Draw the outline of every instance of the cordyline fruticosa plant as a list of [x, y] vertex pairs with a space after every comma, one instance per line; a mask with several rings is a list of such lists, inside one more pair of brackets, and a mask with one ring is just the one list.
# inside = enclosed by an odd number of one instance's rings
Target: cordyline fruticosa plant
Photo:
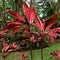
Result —
[[50, 53], [51, 54], [51, 58], [55, 58], [54, 57], [58, 59], [56, 60], [60, 60], [60, 50], [57, 50]]
[[3, 54], [0, 55], [5, 59], [3, 60], [5, 60], [9, 54], [13, 53], [11, 52], [21, 51], [22, 49], [22, 47], [18, 46], [17, 45], [15, 42], [8, 44], [7, 43], [5, 39], [3, 41], [3, 49], [2, 50]]
[[[43, 45], [42, 44], [45, 39], [43, 39], [47, 36], [45, 35], [49, 35], [50, 37], [50, 42], [53, 42], [56, 37], [59, 36], [60, 36], [57, 32], [60, 32], [60, 28], [59, 27], [57, 28], [51, 28], [56, 22], [58, 19], [58, 14], [60, 13], [55, 13], [55, 14], [48, 18], [47, 18], [43, 21], [40, 20], [36, 13], [33, 5], [32, 5], [31, 9], [24, 1], [24, 8], [25, 18], [20, 15], [20, 14], [15, 12], [11, 10], [6, 10], [5, 12], [10, 14], [11, 15], [16, 18], [14, 21], [6, 22], [6, 26], [1, 32], [0, 30], [0, 35], [3, 36], [10, 30], [12, 29], [12, 33], [11, 34], [13, 35], [19, 31], [19, 30], [23, 28], [23, 32], [22, 30], [23, 34], [22, 34], [25, 38], [23, 41], [24, 43], [28, 41], [30, 41], [30, 45], [32, 44], [37, 41], [39, 41], [41, 44], [41, 59], [43, 60]], [[38, 27], [40, 31], [41, 32], [32, 32], [33, 27]], [[31, 60], [33, 60], [32, 51], [32, 47], [30, 46], [31, 49]], [[21, 38], [21, 36], [19, 36], [14, 39], [17, 40], [19, 38]], [[6, 46], [6, 49], [10, 48], [8, 47], [10, 46]], [[38, 37], [35, 37], [36, 34]], [[21, 42], [20, 41], [20, 43], [21, 43]], [[4, 45], [3, 44], [3, 46], [4, 46]], [[3, 47], [3, 49], [4, 49], [4, 48]], [[9, 51], [9, 50], [8, 49], [8, 51]]]

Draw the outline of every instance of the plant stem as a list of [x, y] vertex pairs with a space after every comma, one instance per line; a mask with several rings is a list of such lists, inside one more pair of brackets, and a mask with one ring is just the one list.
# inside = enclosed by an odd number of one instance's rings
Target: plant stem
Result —
[[[33, 53], [32, 48], [33, 50], [32, 46], [31, 37], [30, 38], [30, 52], [31, 60], [33, 60]], [[29, 34], [31, 33], [30, 26], [28, 24], [28, 28]]]
[[30, 52], [31, 60], [33, 60], [33, 53], [31, 43], [30, 41]]
[[5, 60], [5, 58], [3, 59]]
[[14, 60], [14, 51], [13, 53], [13, 60]]
[[43, 60], [43, 44], [41, 42], [41, 60]]
[[32, 46], [33, 50], [33, 60], [34, 60], [34, 41], [32, 44], [33, 48]]

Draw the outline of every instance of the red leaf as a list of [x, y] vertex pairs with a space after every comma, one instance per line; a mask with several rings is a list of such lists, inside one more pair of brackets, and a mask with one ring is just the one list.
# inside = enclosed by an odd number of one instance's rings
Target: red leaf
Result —
[[60, 51], [59, 50], [55, 50], [57, 51], [51, 53], [52, 57], [55, 57], [60, 58]]
[[20, 29], [22, 25], [22, 23], [18, 21], [14, 21], [10, 22], [7, 22], [7, 26], [8, 28], [13, 30], [12, 33], [13, 34], [17, 33]]
[[22, 44], [22, 45], [26, 43], [28, 41], [24, 40], [19, 43]]
[[4, 30], [0, 31], [0, 35], [3, 35], [10, 29], [6, 28]]
[[18, 21], [10, 21], [12, 22], [7, 22], [7, 25], [22, 25], [22, 23]]
[[34, 34], [31, 34], [31, 41], [32, 43], [36, 42]]
[[51, 36], [50, 39], [50, 43], [54, 43], [54, 39], [56, 38]]
[[14, 44], [13, 42], [12, 47], [16, 48], [17, 46], [15, 42]]
[[58, 49], [56, 52], [57, 57], [60, 58], [60, 51]]
[[47, 33], [49, 36], [56, 37], [58, 36], [58, 34], [53, 32], [54, 31], [48, 31]]
[[60, 32], [60, 28], [56, 28], [56, 32]]
[[12, 33], [13, 35], [19, 31], [20, 29], [21, 28], [16, 28], [14, 29], [13, 29]]
[[34, 34], [31, 34], [31, 40], [34, 40], [35, 39]]
[[58, 36], [60, 36], [60, 34], [56, 33], [59, 32], [60, 32], [60, 28], [53, 28], [55, 29], [50, 29], [52, 30], [48, 31], [48, 35], [52, 35], [51, 36], [55, 35], [55, 37]]
[[10, 46], [6, 44], [6, 40], [3, 40], [3, 50], [6, 52]]
[[16, 48], [17, 47], [16, 43], [10, 43], [10, 47]]
[[22, 53], [22, 59], [24, 59], [28, 57], [29, 56], [25, 53]]
[[30, 8], [24, 1], [24, 11], [28, 20], [30, 20], [30, 16], [31, 10], [30, 12]]
[[56, 32], [60, 32], [60, 28], [53, 28], [52, 31]]
[[30, 22], [30, 24], [33, 23], [33, 19], [34, 20], [36, 15], [35, 10], [33, 4], [32, 6], [30, 18], [29, 24]]
[[7, 10], [6, 12], [8, 13], [19, 20], [25, 22], [24, 18], [19, 14], [11, 10]]
[[25, 27], [23, 30], [23, 33], [27, 33], [28, 31], [27, 27], [26, 29]]
[[21, 36], [17, 36], [14, 40], [17, 40], [21, 38]]
[[55, 14], [50, 17], [51, 18], [46, 19], [45, 23], [46, 21], [45, 25], [45, 28], [46, 30], [50, 28], [53, 24], [55, 24], [58, 19], [58, 13]]
[[11, 53], [15, 51], [13, 49], [9, 49], [8, 52]]
[[44, 27], [41, 21], [37, 15], [36, 18], [36, 26], [38, 26], [38, 28], [42, 31], [44, 31], [44, 28], [42, 27]]

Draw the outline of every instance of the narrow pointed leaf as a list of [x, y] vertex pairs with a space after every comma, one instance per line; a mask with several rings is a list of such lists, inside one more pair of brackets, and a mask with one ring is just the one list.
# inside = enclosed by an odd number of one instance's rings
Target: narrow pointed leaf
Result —
[[21, 44], [25, 44], [26, 42], [26, 40], [24, 40], [19, 43]]
[[53, 28], [52, 31], [56, 32], [60, 32], [60, 28]]
[[19, 14], [11, 10], [7, 10], [6, 12], [8, 13], [19, 20], [25, 22], [24, 18]]
[[27, 27], [26, 29], [25, 27], [23, 30], [23, 33], [27, 33], [28, 31]]
[[24, 1], [24, 11], [28, 20], [30, 20], [30, 16], [31, 10], [30, 12], [30, 8]]
[[54, 39], [56, 38], [51, 36], [50, 39], [50, 43], [54, 43]]
[[10, 47], [16, 48], [17, 46], [15, 42], [14, 43], [10, 43]]
[[7, 47], [6, 40], [3, 40], [3, 49], [6, 53], [7, 49], [8, 51], [9, 45]]
[[43, 25], [41, 21], [37, 15], [36, 18], [36, 26], [38, 26], [38, 28], [42, 31], [44, 31]]
[[51, 53], [52, 57], [55, 57], [60, 58], [60, 51], [58, 50], [55, 51]]
[[6, 28], [4, 30], [0, 31], [0, 35], [3, 35], [10, 29]]
[[20, 29], [21, 28], [16, 28], [14, 29], [13, 29], [12, 33], [13, 35], [19, 31]]
[[33, 22], [35, 18], [36, 13], [33, 5], [32, 6], [30, 18], [30, 24], [33, 23]]
[[51, 31], [47, 32], [48, 35], [54, 37], [60, 36], [59, 34], [52, 32], [54, 31]]
[[14, 40], [17, 40], [21, 38], [21, 36], [17, 36]]
[[10, 21], [12, 22], [7, 22], [7, 25], [22, 25], [22, 23], [17, 21]]
[[55, 24], [58, 18], [58, 13], [55, 14], [51, 16], [51, 17], [46, 20], [45, 27], [46, 30], [50, 28], [53, 24]]

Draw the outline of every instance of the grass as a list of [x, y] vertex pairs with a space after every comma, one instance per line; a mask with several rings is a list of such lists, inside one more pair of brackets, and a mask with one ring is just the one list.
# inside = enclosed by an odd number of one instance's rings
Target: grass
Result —
[[[50, 52], [52, 52], [56, 50], [60, 50], [60, 44], [55, 44], [57, 45], [53, 45], [47, 48], [45, 48], [43, 54], [44, 52], [44, 60], [56, 60], [56, 58], [49, 58], [51, 57]], [[5, 59], [8, 60], [22, 60], [20, 58], [22, 57], [18, 55], [22, 53], [19, 53], [15, 52], [11, 54]], [[33, 50], [33, 54], [34, 60], [41, 60], [40, 51], [41, 50]], [[30, 57], [30, 52], [28, 51], [24, 52], [27, 53], [29, 57], [25, 60], [31, 60]], [[3, 59], [0, 55], [0, 60], [4, 60]]]

